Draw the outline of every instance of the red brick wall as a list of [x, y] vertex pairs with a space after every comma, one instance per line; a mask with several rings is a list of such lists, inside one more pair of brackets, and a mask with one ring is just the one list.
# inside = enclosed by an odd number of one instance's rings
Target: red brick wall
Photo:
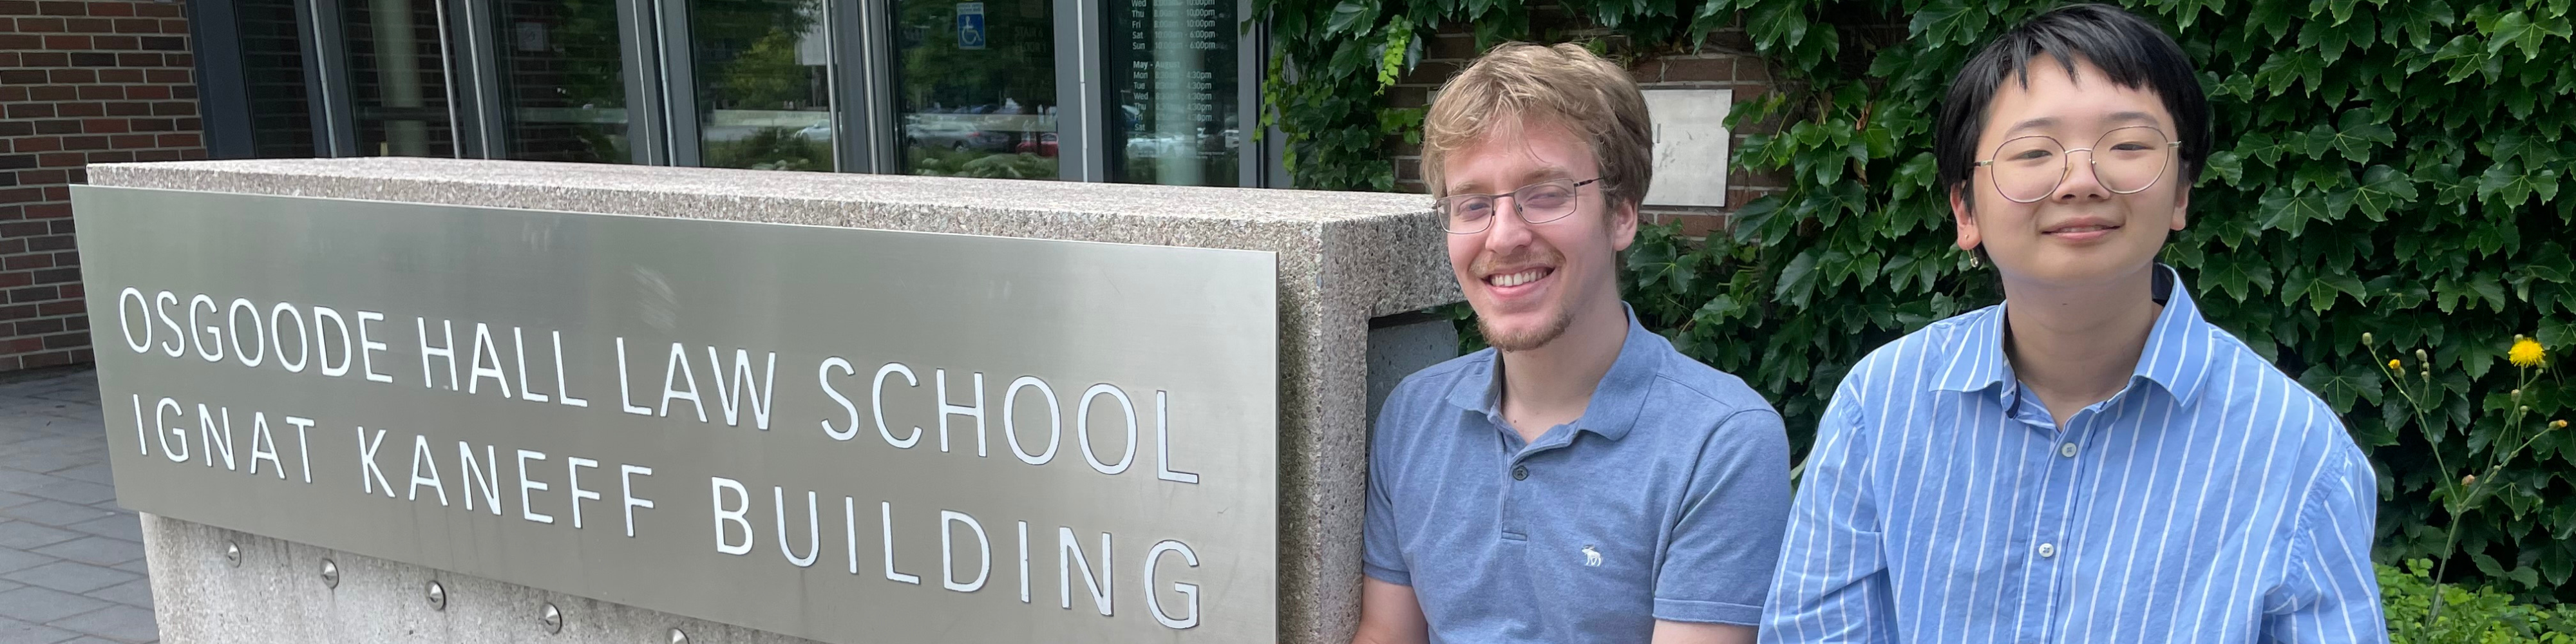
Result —
[[[1697, 53], [1646, 58], [1630, 62], [1630, 73], [1643, 89], [1733, 89], [1733, 99], [1739, 106], [1773, 91], [1767, 62], [1751, 53], [1751, 45], [1740, 26], [1715, 31]], [[1396, 106], [1425, 106], [1431, 92], [1480, 53], [1470, 32], [1452, 30], [1438, 35], [1424, 47], [1424, 60], [1389, 92]], [[1759, 197], [1784, 190], [1785, 175], [1738, 171], [1729, 172], [1727, 208], [1647, 206], [1641, 214], [1654, 223], [1682, 222], [1685, 233], [1697, 237], [1723, 227], [1728, 213]], [[1399, 189], [1417, 192], [1428, 191], [1421, 181], [1419, 147], [1406, 145], [1397, 151], [1396, 168]], [[1533, 21], [1570, 19], [1545, 7], [1533, 10]], [[1735, 141], [1731, 149], [1741, 149], [1748, 131], [1731, 132]], [[1710, 159], [1710, 163], [1726, 163], [1721, 159]]]
[[0, 0], [0, 297], [0, 371], [91, 361], [87, 323], [67, 185], [84, 182], [88, 163], [204, 159], [186, 23], [179, 3], [117, 0]]

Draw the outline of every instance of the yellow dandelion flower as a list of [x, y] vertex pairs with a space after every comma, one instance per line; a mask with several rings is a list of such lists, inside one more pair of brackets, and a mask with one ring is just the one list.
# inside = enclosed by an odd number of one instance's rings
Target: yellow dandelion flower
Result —
[[2568, 426], [2568, 421], [2562, 419], [2553, 421], [2551, 427], [2555, 429], [2562, 429]]
[[2401, 369], [2401, 364], [2399, 360], [2395, 359], [2391, 359], [2388, 363], [2388, 369], [2393, 370], [2397, 370]]
[[2540, 366], [2546, 354], [2540, 344], [2528, 338], [2523, 338], [2516, 341], [2510, 349], [2507, 356], [2510, 362], [2516, 366], [2526, 368]]

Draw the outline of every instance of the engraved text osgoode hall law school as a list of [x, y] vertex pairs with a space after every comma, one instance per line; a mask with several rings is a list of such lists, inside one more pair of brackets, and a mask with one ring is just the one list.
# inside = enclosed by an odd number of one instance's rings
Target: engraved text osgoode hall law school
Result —
[[120, 503], [146, 512], [428, 567], [826, 641], [1253, 641], [1273, 638], [1276, 622], [1278, 319], [1274, 256], [1268, 253], [379, 202], [86, 187], [76, 195]]

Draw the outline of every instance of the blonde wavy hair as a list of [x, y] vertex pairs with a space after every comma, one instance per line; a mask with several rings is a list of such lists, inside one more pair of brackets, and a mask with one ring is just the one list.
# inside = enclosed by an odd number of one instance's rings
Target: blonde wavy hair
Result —
[[1599, 185], [1610, 205], [1638, 205], [1650, 185], [1652, 165], [1651, 120], [1639, 88], [1622, 68], [1575, 44], [1540, 45], [1513, 41], [1493, 48], [1446, 82], [1426, 113], [1421, 171], [1434, 198], [1446, 196], [1444, 164], [1450, 155], [1496, 135], [1505, 123], [1520, 131], [1541, 123], [1564, 127], [1587, 140], [1601, 174]]

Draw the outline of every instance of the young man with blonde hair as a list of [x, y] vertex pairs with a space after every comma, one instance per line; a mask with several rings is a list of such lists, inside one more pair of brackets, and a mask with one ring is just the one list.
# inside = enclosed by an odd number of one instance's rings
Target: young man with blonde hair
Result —
[[1618, 295], [1618, 256], [1633, 240], [1651, 169], [1648, 114], [1640, 91], [1620, 68], [1575, 45], [1506, 44], [1486, 54], [1447, 83], [1427, 115], [1423, 165], [1455, 275], [1490, 347], [1408, 376], [1386, 402], [1371, 440], [1360, 643], [1606, 643], [1751, 642], [1786, 521], [1789, 494], [1786, 440], [1780, 416], [1741, 380], [1691, 360], [1639, 324]]

